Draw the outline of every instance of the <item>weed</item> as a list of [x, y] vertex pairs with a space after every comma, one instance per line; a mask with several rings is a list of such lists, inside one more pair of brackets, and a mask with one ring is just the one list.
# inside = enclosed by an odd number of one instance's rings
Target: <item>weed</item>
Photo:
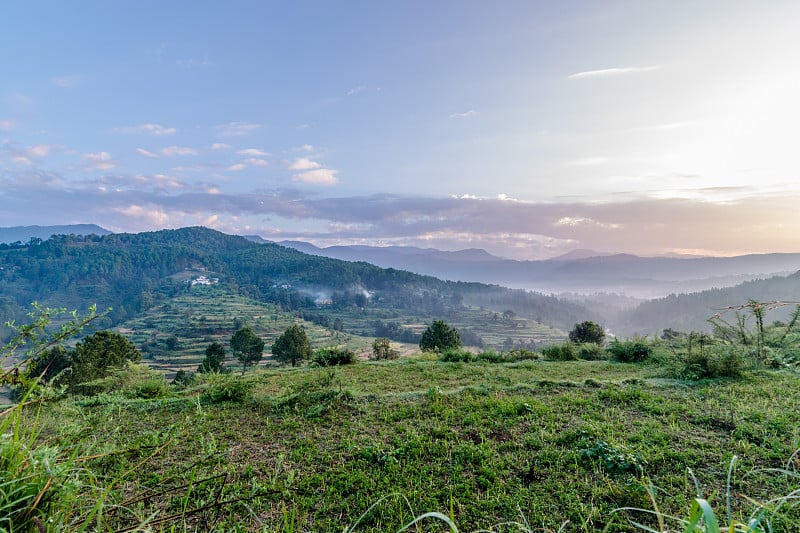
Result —
[[602, 440], [598, 440], [590, 447], [586, 448], [581, 451], [581, 456], [586, 459], [596, 462], [605, 470], [610, 473], [617, 475], [622, 474], [639, 475], [643, 473], [643, 461], [638, 455], [628, 452], [623, 448], [609, 444]]

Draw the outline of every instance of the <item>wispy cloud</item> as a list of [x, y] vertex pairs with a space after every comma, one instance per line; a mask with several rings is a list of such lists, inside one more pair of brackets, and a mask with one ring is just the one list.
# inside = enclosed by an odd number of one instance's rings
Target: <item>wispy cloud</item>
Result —
[[248, 135], [261, 128], [261, 124], [242, 122], [228, 122], [230, 123], [215, 126], [219, 136], [223, 137], [238, 136], [243, 136]]
[[15, 121], [8, 119], [4, 119], [0, 120], [0, 131], [7, 132], [13, 130], [16, 125]]
[[258, 158], [248, 158], [242, 162], [250, 166], [257, 167], [264, 167], [268, 165], [268, 163], [266, 160]]
[[270, 155], [269, 153], [263, 150], [254, 148], [248, 148], [246, 149], [238, 150], [236, 153], [240, 155], [253, 156], [261, 157], [265, 157]]
[[155, 153], [145, 149], [141, 148], [137, 148], [135, 151], [138, 155], [152, 159], [159, 158], [159, 155]]
[[180, 156], [197, 155], [199, 151], [193, 148], [177, 146], [169, 146], [161, 149], [161, 154], [168, 157]]
[[583, 158], [570, 161], [566, 164], [573, 166], [596, 166], [605, 164], [609, 162], [609, 158], [605, 157], [590, 157], [586, 158]]
[[574, 79], [599, 78], [649, 72], [663, 68], [659, 65], [651, 65], [653, 66], [635, 67], [617, 67], [577, 72], [566, 77], [569, 79]]
[[232, 146], [228, 144], [224, 143], [215, 143], [211, 145], [211, 149], [215, 151], [224, 150], [228, 150], [232, 148]]
[[207, 58], [201, 59], [190, 58], [186, 59], [179, 59], [175, 61], [176, 65], [183, 68], [199, 68], [215, 66], [215, 62]]
[[81, 82], [83, 78], [79, 75], [74, 74], [70, 75], [58, 76], [51, 79], [52, 83], [58, 87], [67, 89], [77, 87]]
[[64, 147], [60, 145], [44, 144], [37, 145], [19, 148], [13, 148], [9, 147], [4, 150], [8, 155], [10, 160], [18, 164], [29, 165], [33, 165], [35, 160], [39, 160], [45, 157], [53, 151], [65, 151]]
[[331, 185], [338, 183], [339, 181], [337, 177], [338, 172], [337, 170], [322, 168], [317, 168], [317, 169], [301, 172], [292, 176], [292, 181], [296, 182], [312, 184]]
[[459, 112], [450, 114], [448, 118], [453, 119], [467, 118], [475, 116], [479, 114], [478, 111], [474, 110], [475, 109], [470, 109], [470, 110], [463, 112]]
[[359, 86], [354, 87], [346, 91], [346, 96], [353, 96], [358, 94], [366, 90], [367, 86], [363, 85], [359, 85]]
[[127, 134], [147, 134], [157, 136], [167, 136], [175, 134], [177, 132], [176, 128], [163, 126], [159, 124], [147, 123], [139, 125], [120, 128], [116, 128], [114, 131]]
[[296, 158], [293, 162], [289, 163], [288, 168], [291, 170], [309, 170], [321, 168], [321, 164], [308, 158]]
[[226, 169], [229, 171], [241, 171], [246, 169], [247, 165], [244, 163], [238, 163], [231, 165]]

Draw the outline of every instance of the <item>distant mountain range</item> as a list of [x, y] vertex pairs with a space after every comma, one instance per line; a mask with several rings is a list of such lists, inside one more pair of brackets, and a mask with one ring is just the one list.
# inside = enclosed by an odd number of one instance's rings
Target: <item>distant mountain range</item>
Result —
[[548, 293], [577, 292], [588, 293], [597, 292], [620, 293], [641, 298], [655, 298], [672, 294], [695, 292], [711, 288], [732, 286], [749, 280], [792, 273], [800, 269], [800, 253], [755, 254], [731, 257], [641, 257], [629, 254], [605, 254], [588, 250], [578, 250], [554, 259], [534, 261], [520, 261], [501, 258], [479, 249], [444, 251], [428, 248], [405, 247], [337, 246], [320, 248], [306, 242], [296, 241], [283, 241], [278, 243], [309, 254], [351, 261], [363, 261], [386, 268], [397, 268], [450, 280], [472, 281], [533, 290]]
[[46, 240], [55, 235], [90, 235], [92, 234], [100, 236], [110, 234], [111, 232], [95, 224], [77, 224], [74, 225], [37, 226], [39, 225], [27, 226], [0, 227], [0, 243], [13, 243], [15, 242], [28, 243], [31, 238], [36, 238]]

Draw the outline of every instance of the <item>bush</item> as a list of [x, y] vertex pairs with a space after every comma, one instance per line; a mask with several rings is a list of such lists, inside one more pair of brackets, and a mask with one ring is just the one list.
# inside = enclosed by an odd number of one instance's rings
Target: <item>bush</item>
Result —
[[679, 370], [679, 377], [686, 379], [699, 379], [725, 377], [735, 378], [741, 376], [745, 366], [745, 359], [740, 348], [729, 346], [715, 346], [700, 352], [691, 352], [684, 355], [680, 358], [681, 366]]
[[592, 361], [595, 360], [602, 360], [607, 359], [607, 355], [602, 346], [596, 343], [582, 343], [577, 346], [577, 355], [579, 359]]
[[570, 361], [577, 360], [577, 351], [575, 345], [570, 342], [565, 342], [561, 344], [548, 346], [542, 348], [541, 353], [545, 359], [555, 361]]
[[317, 350], [312, 360], [312, 364], [323, 367], [344, 365], [356, 363], [357, 361], [355, 353], [345, 348], [333, 347], [324, 347]]
[[139, 385], [134, 393], [135, 397], [148, 399], [165, 397], [170, 394], [170, 390], [166, 382], [163, 377], [159, 377], [150, 379]]
[[202, 399], [212, 403], [228, 402], [243, 403], [251, 398], [251, 394], [254, 384], [250, 381], [246, 381], [243, 377], [226, 374], [213, 374], [198, 374], [198, 379], [205, 384], [205, 392]]
[[475, 360], [475, 355], [468, 351], [454, 348], [454, 349], [445, 350], [441, 353], [440, 360], [444, 362], [471, 362]]
[[635, 338], [631, 340], [621, 341], [616, 339], [608, 346], [607, 350], [611, 355], [613, 359], [619, 362], [630, 363], [636, 363], [644, 361], [651, 355], [652, 349], [645, 339], [639, 338]]

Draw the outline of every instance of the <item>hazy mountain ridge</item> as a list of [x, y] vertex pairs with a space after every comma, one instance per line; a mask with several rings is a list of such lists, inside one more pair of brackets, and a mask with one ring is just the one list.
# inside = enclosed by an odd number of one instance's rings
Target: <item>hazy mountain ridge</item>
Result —
[[585, 250], [550, 260], [523, 261], [500, 258], [481, 250], [464, 250], [455, 252], [409, 247], [339, 246], [320, 248], [302, 241], [284, 241], [280, 244], [308, 253], [352, 261], [364, 261], [386, 268], [398, 268], [450, 280], [472, 281], [533, 290], [548, 293], [571, 292], [618, 292], [641, 298], [662, 297], [672, 293], [694, 292], [715, 287], [732, 286], [752, 279], [794, 272], [800, 268], [800, 253], [755, 254], [732, 257], [642, 257], [629, 254], [610, 254]]
[[18, 242], [25, 243], [29, 242], [31, 238], [36, 238], [46, 240], [55, 235], [97, 235], [101, 236], [113, 233], [95, 224], [75, 224], [71, 225], [37, 226], [39, 225], [25, 226], [0, 227], [0, 243], [11, 243]]
[[[714, 289], [688, 294], [673, 295], [644, 302], [633, 308], [621, 313], [618, 318], [609, 323], [615, 333], [627, 336], [637, 334], [660, 334], [664, 329], [669, 328], [681, 331], [711, 331], [708, 319], [726, 308], [747, 304], [751, 300], [762, 302], [780, 301], [792, 303], [787, 306], [771, 312], [765, 317], [769, 321], [782, 319], [794, 308], [794, 302], [800, 302], [800, 271], [787, 276], [778, 276], [748, 281], [732, 287]], [[733, 319], [735, 313], [731, 313], [728, 318]]]

